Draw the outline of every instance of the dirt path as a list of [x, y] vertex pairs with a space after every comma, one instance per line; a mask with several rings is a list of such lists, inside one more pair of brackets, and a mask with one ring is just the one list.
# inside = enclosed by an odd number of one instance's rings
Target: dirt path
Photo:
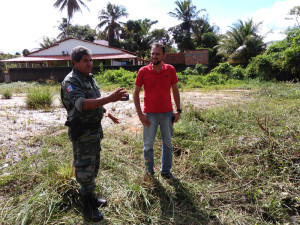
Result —
[[[27, 110], [25, 102], [26, 98], [24, 94], [20, 95], [15, 95], [10, 99], [0, 99], [0, 177], [1, 175], [1, 169], [17, 162], [22, 154], [34, 154], [43, 148], [34, 142], [35, 137], [42, 135], [52, 127], [64, 125], [66, 118], [66, 111], [62, 106], [57, 96], [54, 97], [54, 103], [51, 111], [35, 110]], [[241, 90], [242, 91], [222, 90], [224, 91], [202, 92], [187, 92], [181, 93], [181, 96], [183, 105], [191, 104], [202, 109], [219, 106], [228, 103], [238, 103], [244, 101], [249, 100], [249, 91]], [[109, 109], [120, 119], [121, 123], [120, 125], [132, 132], [142, 132], [142, 127], [135, 112], [133, 101], [132, 99], [126, 102], [121, 102], [111, 103], [105, 106]], [[104, 127], [109, 126], [113, 123], [109, 119], [104, 118], [102, 123]]]

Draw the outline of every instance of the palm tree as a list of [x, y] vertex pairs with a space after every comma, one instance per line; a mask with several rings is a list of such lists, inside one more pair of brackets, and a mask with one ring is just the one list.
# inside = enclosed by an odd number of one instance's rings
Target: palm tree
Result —
[[97, 26], [97, 28], [100, 28], [106, 25], [106, 26], [103, 32], [106, 34], [107, 39], [109, 43], [109, 45], [113, 46], [116, 45], [116, 39], [119, 39], [119, 35], [121, 28], [121, 24], [117, 22], [122, 16], [127, 17], [128, 15], [125, 8], [122, 6], [116, 5], [109, 2], [108, 3], [105, 9], [101, 9], [103, 10], [99, 11], [99, 15], [98, 20], [99, 18], [100, 22]]
[[169, 12], [168, 14], [173, 17], [181, 21], [182, 21], [183, 29], [188, 31], [189, 32], [190, 32], [194, 22], [197, 19], [198, 15], [201, 11], [205, 11], [205, 9], [197, 10], [196, 11], [196, 6], [192, 5], [192, 1], [190, 0], [186, 0], [182, 1], [176, 1], [175, 3], [177, 6], [177, 8], [175, 8], [174, 12]]
[[72, 24], [68, 24], [67, 18], [62, 18], [62, 21], [57, 28], [62, 32], [56, 37], [60, 40], [61, 40], [67, 37], [67, 27], [68, 29], [71, 25]]
[[[68, 33], [68, 29], [69, 25], [74, 13], [78, 11], [82, 12], [80, 6], [80, 4], [84, 7], [88, 9], [89, 11], [89, 9], [82, 0], [56, 0], [55, 4], [54, 2], [54, 7], [57, 8], [61, 7], [60, 8], [60, 12], [61, 11], [65, 8], [67, 8], [67, 12], [68, 18], [67, 23], [66, 34]], [[86, 1], [90, 1], [92, 0], [88, 0]]]
[[48, 48], [49, 47], [55, 44], [57, 41], [55, 38], [50, 38], [45, 36], [44, 38], [43, 36], [43, 41], [44, 42], [40, 43], [40, 49]]
[[186, 0], [182, 1], [176, 1], [177, 8], [175, 8], [174, 12], [170, 12], [167, 14], [183, 22], [178, 25], [170, 28], [169, 31], [171, 31], [173, 35], [174, 39], [180, 50], [180, 51], [184, 51], [186, 49], [194, 49], [195, 45], [191, 37], [193, 27], [195, 22], [198, 18], [198, 16], [201, 11], [205, 11], [205, 9], [198, 10], [197, 11], [196, 6], [192, 5], [192, 1], [190, 0]]
[[206, 16], [201, 17], [203, 18], [198, 18], [198, 19], [194, 21], [192, 29], [193, 33], [192, 36], [193, 38], [196, 42], [198, 47], [209, 47], [213, 48], [215, 46], [206, 46], [203, 39], [206, 33], [211, 33], [217, 36], [217, 34], [219, 31], [219, 26], [218, 28], [215, 24], [211, 26], [208, 21], [208, 17]]
[[218, 46], [218, 54], [222, 55], [226, 58], [233, 61], [238, 62], [244, 62], [244, 63], [248, 62], [250, 58], [255, 56], [263, 52], [266, 46], [263, 41], [264, 37], [259, 35], [258, 36], [259, 27], [261, 26], [262, 22], [255, 24], [253, 20], [249, 18], [249, 20], [245, 22], [238, 20], [237, 23], [233, 24], [223, 37], [220, 42]]

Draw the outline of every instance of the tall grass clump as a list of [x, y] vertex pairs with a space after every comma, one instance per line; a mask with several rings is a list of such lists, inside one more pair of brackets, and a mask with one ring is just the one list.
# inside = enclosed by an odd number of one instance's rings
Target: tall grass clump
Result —
[[53, 95], [48, 87], [36, 87], [29, 89], [29, 90], [26, 97], [26, 104], [29, 109], [37, 109], [48, 108], [51, 106], [52, 102]]
[[12, 91], [11, 91], [7, 89], [5, 90], [4, 90], [2, 94], [2, 98], [6, 99], [10, 99], [12, 96]]

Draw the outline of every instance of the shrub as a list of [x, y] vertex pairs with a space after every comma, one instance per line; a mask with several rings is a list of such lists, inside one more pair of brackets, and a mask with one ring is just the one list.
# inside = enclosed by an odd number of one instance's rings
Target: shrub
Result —
[[201, 88], [205, 85], [206, 81], [205, 82], [205, 77], [200, 75], [194, 76], [196, 75], [192, 75], [188, 76], [188, 83], [187, 81], [188, 87], [193, 88]]
[[228, 63], [221, 63], [213, 69], [212, 68], [212, 72], [214, 72], [228, 76], [230, 76], [230, 74], [231, 74], [233, 70], [233, 66], [232, 66]]
[[185, 75], [198, 75], [198, 71], [195, 69], [190, 68], [192, 67], [187, 67], [182, 73]]
[[28, 108], [33, 109], [49, 108], [51, 106], [52, 102], [52, 95], [50, 92], [49, 88], [35, 87], [36, 88], [31, 88], [28, 92], [26, 98], [26, 104]]
[[232, 79], [236, 79], [243, 80], [245, 77], [245, 69], [244, 69], [239, 65], [235, 67], [234, 66], [231, 74], [230, 73], [230, 78]]
[[227, 80], [230, 79], [239, 79], [241, 80], [245, 78], [245, 70], [239, 65], [235, 67], [234, 67], [228, 63], [220, 63], [218, 66], [213, 69], [212, 70], [213, 74], [214, 72], [220, 74], [224, 75], [223, 76], [223, 79]]
[[9, 99], [12, 97], [12, 92], [11, 91], [6, 89], [3, 93], [2, 95], [4, 97], [2, 98]]
[[215, 72], [217, 71], [212, 71], [212, 72], [206, 75], [205, 78], [205, 79], [207, 83], [212, 85], [219, 84], [224, 84], [225, 82], [224, 76], [222, 74]]
[[95, 78], [98, 83], [101, 84], [115, 84], [121, 87], [125, 87], [128, 88], [133, 87], [137, 74], [137, 72], [131, 72], [126, 70], [122, 68], [118, 69], [120, 70], [106, 70], [102, 73], [98, 73]]
[[208, 67], [202, 64], [196, 64], [195, 69], [199, 75], [204, 74], [206, 72], [207, 68]]
[[264, 80], [267, 81], [276, 78], [275, 65], [273, 65], [272, 58], [271, 56], [267, 55], [258, 55], [250, 61], [250, 62], [246, 69], [246, 76], [250, 78], [254, 78], [258, 77], [260, 80]]

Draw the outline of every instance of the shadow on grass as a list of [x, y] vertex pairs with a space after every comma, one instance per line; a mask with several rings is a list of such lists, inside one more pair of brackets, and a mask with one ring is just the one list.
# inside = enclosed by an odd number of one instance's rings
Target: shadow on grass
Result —
[[178, 180], [167, 183], [174, 188], [174, 192], [168, 190], [164, 187], [160, 181], [155, 179], [154, 184], [155, 191], [151, 194], [157, 195], [156, 196], [159, 200], [160, 208], [161, 212], [160, 219], [161, 224], [180, 224], [184, 225], [189, 224], [206, 224], [221, 224], [218, 219], [201, 208], [201, 204], [199, 199], [183, 184]]

